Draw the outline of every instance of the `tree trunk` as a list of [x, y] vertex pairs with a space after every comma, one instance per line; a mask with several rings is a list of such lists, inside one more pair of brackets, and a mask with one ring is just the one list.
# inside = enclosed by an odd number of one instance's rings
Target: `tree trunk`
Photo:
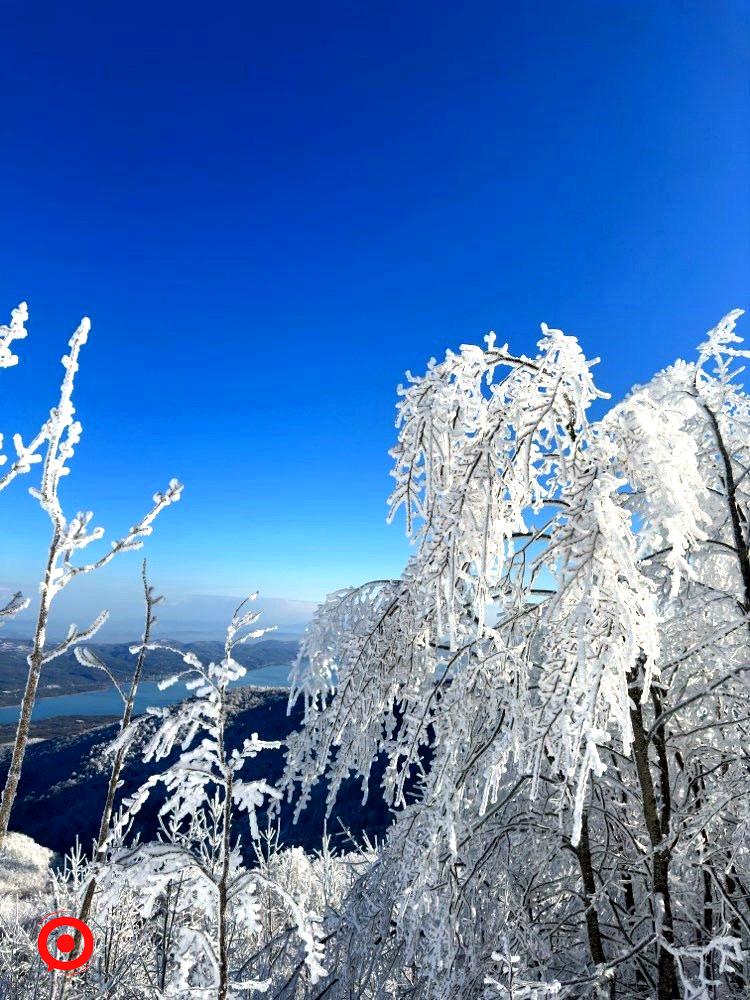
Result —
[[584, 810], [582, 815], [580, 840], [575, 850], [579, 863], [584, 888], [586, 904], [586, 922], [590, 949], [593, 961], [598, 965], [606, 962], [597, 911], [595, 904], [596, 889], [590, 849], [589, 824], [588, 810]]
[[[662, 907], [662, 936], [669, 945], [674, 943], [673, 919], [669, 879], [670, 852], [665, 840], [669, 831], [662, 824], [668, 824], [671, 811], [668, 770], [664, 773], [666, 758], [665, 747], [657, 748], [660, 765], [660, 781], [662, 797], [662, 808], [659, 812], [648, 755], [648, 742], [643, 720], [641, 701], [642, 690], [638, 684], [636, 671], [641, 669], [643, 660], [639, 660], [636, 670], [631, 673], [631, 719], [633, 727], [633, 751], [637, 775], [640, 787], [644, 817], [652, 850], [652, 885], [655, 906]], [[668, 949], [658, 944], [657, 949], [658, 988], [658, 1000], [674, 1000], [677, 996], [677, 978], [674, 957]]]
[[737, 501], [736, 483], [731, 459], [722, 435], [717, 418], [712, 409], [703, 402], [703, 407], [708, 417], [723, 464], [725, 485], [727, 496], [727, 502], [733, 537], [743, 588], [743, 606], [746, 613], [750, 611], [750, 555], [742, 530], [741, 515]]
[[228, 959], [226, 918], [227, 902], [226, 881], [223, 875], [218, 886], [219, 900], [218, 923], [219, 945], [219, 989], [218, 996], [219, 1000], [227, 1000], [228, 992]]
[[[724, 472], [724, 481], [727, 497], [727, 504], [743, 591], [742, 607], [746, 614], [750, 614], [750, 553], [742, 527], [743, 515], [737, 500], [737, 484], [731, 458], [722, 434], [716, 414], [710, 406], [702, 401], [703, 408], [708, 417], [721, 458]], [[741, 937], [741, 927], [736, 913], [732, 913], [729, 918], [731, 931], [734, 936]], [[730, 870], [725, 883], [725, 888], [731, 900], [734, 895], [736, 884]], [[742, 989], [746, 989], [747, 985], [741, 972], [729, 974], [738, 983]]]
[[218, 1000], [227, 1000], [229, 982], [227, 924], [227, 900], [231, 845], [232, 793], [232, 773], [226, 762], [224, 725], [226, 717], [225, 688], [221, 692], [220, 715], [221, 737], [219, 741], [221, 765], [227, 776], [224, 801], [223, 805], [221, 874], [218, 889], [219, 987]]
[[46, 630], [51, 600], [50, 586], [52, 571], [57, 559], [59, 540], [59, 532], [55, 529], [50, 547], [47, 565], [41, 589], [39, 607], [32, 651], [28, 658], [29, 668], [19, 719], [14, 742], [10, 766], [0, 802], [0, 850], [9, 830], [10, 819], [20, 780], [23, 763], [29, 739], [30, 725], [43, 663], [46, 638]]
[[[740, 898], [748, 898], [741, 888], [734, 863], [730, 861], [724, 883], [726, 894], [732, 905], [727, 915], [727, 919], [731, 935], [742, 941], [743, 936], [742, 927], [742, 922], [738, 913], [733, 907], [738, 907]], [[727, 974], [730, 981], [744, 994], [747, 990], [747, 982], [741, 968], [730, 968]]]
[[[596, 886], [591, 854], [588, 809], [584, 809], [582, 814], [580, 839], [575, 851], [580, 867], [586, 903], [585, 917], [586, 921], [588, 941], [592, 959], [596, 965], [603, 965], [606, 961], [598, 915], [595, 902], [596, 892]], [[610, 999], [614, 1000], [616, 987], [613, 979], [609, 984]]]

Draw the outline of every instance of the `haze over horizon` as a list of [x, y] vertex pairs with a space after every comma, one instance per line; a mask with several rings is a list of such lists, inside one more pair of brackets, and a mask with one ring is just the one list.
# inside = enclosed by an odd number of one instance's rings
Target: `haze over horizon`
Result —
[[[59, 606], [54, 608], [48, 632], [52, 640], [62, 638], [72, 621], [80, 628], [85, 627], [104, 609], [110, 610], [110, 616], [92, 642], [137, 642], [143, 630], [143, 609], [137, 589], [110, 588], [90, 587], [76, 594], [63, 592], [59, 599]], [[165, 597], [165, 601], [157, 607], [157, 623], [154, 629], [154, 638], [185, 641], [211, 639], [221, 641], [233, 611], [243, 599], [240, 595], [187, 595], [177, 598]], [[253, 607], [262, 613], [257, 627], [275, 627], [264, 639], [282, 639], [301, 635], [316, 606], [314, 602], [291, 601], [281, 598], [258, 596]], [[32, 637], [34, 624], [34, 604], [6, 623], [0, 631], [0, 643], [5, 639], [27, 640]]]

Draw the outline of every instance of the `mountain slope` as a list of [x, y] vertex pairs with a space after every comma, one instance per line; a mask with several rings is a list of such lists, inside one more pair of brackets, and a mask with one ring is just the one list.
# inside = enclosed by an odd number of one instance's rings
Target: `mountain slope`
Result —
[[[28, 748], [11, 828], [31, 837], [40, 844], [62, 854], [70, 849], [78, 838], [85, 849], [89, 849], [98, 828], [109, 773], [106, 748], [119, 730], [115, 724], [68, 737], [46, 740]], [[232, 713], [228, 730], [230, 747], [238, 746], [255, 731], [262, 739], [281, 740], [302, 720], [299, 708], [287, 716], [287, 691], [244, 688], [232, 693]], [[327, 830], [339, 844], [344, 840], [342, 825], [358, 838], [366, 831], [371, 837], [383, 835], [390, 818], [378, 788], [383, 769], [373, 769], [367, 806], [361, 806], [362, 794], [360, 783], [350, 779], [344, 785]], [[292, 825], [290, 804], [285, 804], [282, 813], [282, 841], [312, 850], [318, 847], [324, 827], [325, 787], [321, 783], [297, 825]], [[131, 794], [150, 774], [165, 769], [166, 762], [145, 766], [138, 754], [147, 733], [153, 731], [153, 721], [145, 720], [144, 731], [127, 762], [120, 796]], [[283, 755], [280, 751], [267, 751], [246, 762], [243, 773], [249, 778], [262, 776], [274, 783], [282, 773]], [[138, 815], [138, 831], [147, 839], [155, 834], [160, 797], [155, 792]], [[4, 782], [7, 771], [8, 753], [0, 757], [0, 782]]]

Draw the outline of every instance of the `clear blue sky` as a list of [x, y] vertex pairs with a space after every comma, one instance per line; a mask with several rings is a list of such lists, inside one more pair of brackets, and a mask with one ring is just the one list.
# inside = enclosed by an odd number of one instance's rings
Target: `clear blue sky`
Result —
[[[19, 369], [2, 374], [1, 430], [31, 432], [54, 397], [63, 345], [82, 313], [94, 321], [76, 394], [84, 435], [65, 494], [70, 506], [92, 507], [110, 536], [128, 527], [170, 475], [186, 482], [185, 501], [165, 514], [148, 549], [156, 578], [170, 591], [221, 594], [259, 587], [268, 595], [316, 600], [331, 588], [398, 571], [406, 554], [402, 525], [384, 525], [396, 385], [407, 367], [421, 372], [428, 358], [495, 329], [520, 350], [532, 351], [541, 320], [578, 335], [588, 354], [603, 356], [597, 380], [617, 397], [678, 355], [689, 354], [707, 327], [733, 306], [747, 306], [750, 268], [749, 3], [743, 2], [422, 3], [38, 3], [28, 0], [3, 6], [0, 306], [4, 315], [20, 299], [29, 300], [32, 318]], [[10, 535], [4, 534], [0, 583], [29, 582], [41, 564], [47, 523], [25, 494], [28, 478], [0, 499]], [[100, 585], [136, 587], [138, 559], [129, 556]]]

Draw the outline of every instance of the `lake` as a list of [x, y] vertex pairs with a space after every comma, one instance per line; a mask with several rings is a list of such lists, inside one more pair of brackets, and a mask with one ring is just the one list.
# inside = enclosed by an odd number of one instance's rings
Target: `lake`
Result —
[[[123, 705], [120, 696], [114, 688], [103, 690], [37, 698], [32, 718], [37, 721], [58, 716], [71, 716], [78, 717], [108, 715], [121, 715]], [[160, 707], [175, 704], [190, 696], [181, 682], [163, 691], [159, 691], [157, 681], [144, 681], [140, 685], [135, 704], [135, 714], [141, 714], [149, 707]], [[247, 672], [245, 676], [232, 684], [232, 688], [248, 686], [268, 687], [288, 687], [291, 664], [268, 666]], [[0, 724], [17, 723], [19, 706], [0, 707]]]

